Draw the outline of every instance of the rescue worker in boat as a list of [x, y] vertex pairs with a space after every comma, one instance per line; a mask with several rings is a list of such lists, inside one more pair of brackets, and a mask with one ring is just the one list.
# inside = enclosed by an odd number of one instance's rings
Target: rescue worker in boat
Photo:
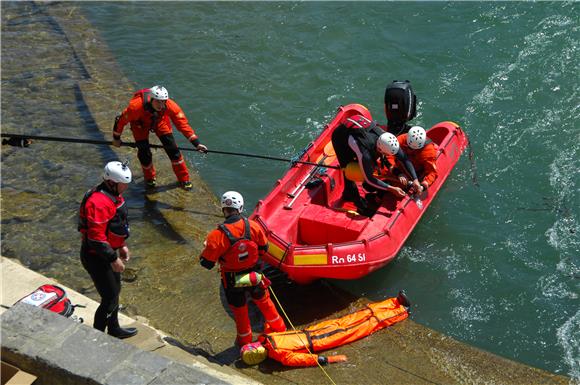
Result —
[[411, 127], [407, 122], [413, 119], [416, 115], [416, 111], [417, 99], [408, 80], [402, 81], [395, 80], [386, 87], [384, 99], [384, 111], [388, 121], [386, 126], [381, 125], [380, 127], [396, 136], [407, 133]]
[[138, 156], [144, 175], [146, 187], [152, 188], [156, 186], [156, 174], [149, 142], [149, 132], [154, 132], [162, 143], [165, 151], [171, 162], [173, 170], [181, 187], [187, 190], [192, 189], [192, 184], [189, 179], [189, 173], [184, 159], [178, 148], [172, 132], [171, 122], [177, 128], [198, 151], [203, 153], [207, 152], [207, 147], [201, 143], [198, 137], [190, 126], [186, 117], [179, 105], [169, 97], [168, 92], [164, 87], [156, 85], [148, 89], [144, 89], [135, 93], [122, 114], [116, 117], [113, 129], [113, 145], [121, 147], [121, 136], [125, 127], [129, 122], [138, 151]]
[[314, 366], [347, 361], [347, 357], [343, 355], [319, 355], [320, 352], [350, 343], [367, 336], [379, 330], [390, 326], [407, 318], [409, 313], [410, 303], [402, 290], [396, 298], [390, 298], [380, 302], [369, 304], [355, 312], [337, 319], [326, 320], [301, 330], [265, 333], [261, 334], [256, 342], [245, 345], [240, 350], [242, 361], [249, 365], [256, 365], [269, 357], [287, 366]]
[[86, 192], [80, 206], [78, 230], [82, 233], [82, 242], [80, 254], [82, 265], [89, 274], [101, 298], [101, 302], [95, 313], [93, 327], [103, 332], [107, 329], [108, 334], [120, 338], [127, 338], [137, 334], [137, 328], [121, 328], [118, 320], [119, 302], [119, 296], [121, 289], [121, 273], [125, 270], [125, 265], [130, 259], [130, 251], [126, 244], [126, 240], [129, 236], [128, 212], [126, 204], [122, 195], [127, 189], [133, 175], [127, 165], [117, 161], [113, 161], [106, 164], [103, 175], [103, 182]]
[[412, 182], [416, 188], [420, 188], [414, 168], [404, 152], [400, 150], [398, 141], [393, 134], [384, 132], [376, 123], [361, 115], [355, 115], [345, 119], [342, 124], [335, 129], [331, 139], [340, 165], [344, 172], [344, 190], [342, 196], [343, 201], [354, 202], [359, 213], [363, 215], [370, 215], [368, 203], [360, 196], [356, 182], [363, 181], [363, 186], [366, 190], [379, 193], [388, 191], [401, 198], [406, 195], [405, 191], [399, 187], [390, 184], [376, 177], [375, 172], [380, 166], [379, 162], [386, 164], [388, 156], [393, 156], [405, 167], [407, 172], [414, 177]]
[[[408, 133], [398, 136], [397, 139], [400, 145], [411, 161], [419, 178], [420, 183], [423, 189], [427, 190], [430, 185], [435, 181], [438, 175], [436, 164], [437, 154], [437, 146], [427, 137], [425, 129], [419, 126], [413, 126]], [[391, 171], [396, 175], [403, 186], [407, 186], [409, 176], [397, 168], [395, 168]]]
[[242, 346], [251, 342], [253, 337], [248, 311], [246, 295], [248, 292], [265, 319], [264, 330], [281, 332], [286, 330], [286, 326], [270, 297], [268, 290], [269, 280], [262, 274], [259, 266], [260, 258], [267, 250], [268, 242], [265, 234], [260, 226], [254, 221], [248, 219], [242, 215], [244, 202], [241, 194], [234, 191], [228, 191], [221, 196], [221, 206], [225, 222], [209, 233], [204, 244], [205, 246], [200, 256], [200, 264], [207, 269], [212, 269], [218, 262], [220, 266], [222, 284], [224, 289], [227, 302], [233, 314], [237, 331], [237, 345]]

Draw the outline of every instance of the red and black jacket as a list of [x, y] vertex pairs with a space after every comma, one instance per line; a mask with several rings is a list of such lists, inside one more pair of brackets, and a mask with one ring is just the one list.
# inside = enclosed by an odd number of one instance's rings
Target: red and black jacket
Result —
[[88, 252], [95, 255], [107, 262], [113, 262], [117, 257], [115, 250], [125, 245], [125, 241], [129, 236], [128, 211], [124, 200], [121, 195], [115, 195], [104, 182], [86, 193], [80, 206], [79, 215], [78, 231], [82, 232], [84, 245], [88, 248]]

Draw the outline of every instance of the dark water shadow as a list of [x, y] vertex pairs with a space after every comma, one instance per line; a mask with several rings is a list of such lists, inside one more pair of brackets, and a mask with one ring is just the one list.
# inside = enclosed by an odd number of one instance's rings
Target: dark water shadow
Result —
[[[179, 212], [182, 212], [194, 214], [207, 216], [219, 218], [223, 219], [223, 215], [219, 215], [215, 213], [206, 212], [188, 209], [187, 208], [177, 207], [165, 202], [161, 202], [157, 201], [156, 208], [160, 209], [171, 210]], [[146, 200], [150, 201], [152, 201], [146, 197]]]
[[213, 363], [223, 366], [232, 364], [239, 356], [239, 350], [237, 347], [233, 346], [217, 354], [213, 354], [209, 342], [205, 342], [197, 346], [186, 344], [171, 337], [163, 337], [164, 341], [171, 345], [179, 348], [195, 356], [201, 356]]
[[[57, 33], [65, 40], [72, 52], [75, 63], [78, 65], [81, 75], [83, 79], [91, 79], [91, 77], [83, 62], [79, 57], [76, 51], [70, 41], [68, 37], [58, 22], [44, 10], [44, 6], [51, 6], [53, 3], [42, 3], [42, 5], [38, 4], [35, 2], [29, 2], [32, 8], [34, 13], [33, 14], [39, 13], [43, 15], [46, 21], [53, 29]], [[56, 1], [54, 4], [59, 4]]]
[[[87, 133], [91, 139], [106, 140], [105, 136], [100, 130], [84, 98], [83, 93], [78, 83], [74, 83], [74, 93], [77, 111], [83, 123]], [[98, 150], [101, 156], [103, 164], [108, 161], [119, 160], [119, 159], [116, 153], [110, 146], [104, 145], [99, 145]]]
[[159, 210], [160, 205], [158, 201], [150, 199], [147, 195], [145, 195], [144, 204], [141, 210], [141, 214], [140, 219], [146, 222], [151, 222], [156, 224], [154, 227], [158, 233], [162, 235], [166, 238], [181, 244], [186, 244], [188, 241], [176, 230], [175, 230], [171, 224]]
[[153, 187], [149, 188], [146, 188], [145, 192], [143, 193], [146, 195], [152, 194], [161, 193], [180, 188], [177, 182], [167, 185]]

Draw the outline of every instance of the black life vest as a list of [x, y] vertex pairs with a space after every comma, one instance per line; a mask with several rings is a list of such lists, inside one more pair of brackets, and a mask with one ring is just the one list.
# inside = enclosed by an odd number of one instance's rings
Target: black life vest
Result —
[[379, 127], [375, 121], [372, 121], [360, 115], [355, 115], [345, 119], [342, 124], [335, 129], [331, 138], [340, 166], [344, 168], [349, 163], [356, 160], [356, 155], [348, 144], [348, 137], [351, 136], [355, 139], [361, 150], [368, 152], [373, 160], [380, 156], [376, 147], [376, 143], [378, 139], [385, 131]]

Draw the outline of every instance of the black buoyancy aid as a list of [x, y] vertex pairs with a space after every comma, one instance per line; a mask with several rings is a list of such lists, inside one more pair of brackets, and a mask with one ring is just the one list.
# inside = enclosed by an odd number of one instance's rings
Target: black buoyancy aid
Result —
[[379, 154], [376, 148], [376, 143], [378, 139], [385, 131], [378, 126], [376, 122], [365, 118], [359, 115], [355, 115], [346, 119], [342, 124], [335, 129], [332, 135], [332, 143], [341, 167], [346, 167], [346, 165], [356, 159], [356, 155], [352, 149], [348, 146], [348, 137], [351, 136], [355, 139], [361, 150], [365, 150], [370, 154], [372, 159], [378, 158]]
[[110, 199], [116, 205], [116, 212], [114, 217], [107, 223], [107, 236], [111, 232], [114, 236], [127, 239], [130, 235], [130, 232], [128, 220], [128, 209], [126, 204], [118, 205], [119, 202], [116, 197], [106, 190], [105, 185], [101, 184], [86, 192], [81, 203], [81, 207], [79, 214], [77, 230], [85, 235], [88, 229], [88, 225], [86, 217], [86, 212], [85, 208], [87, 200], [96, 192], [100, 192]]
[[245, 227], [243, 236], [239, 238], [234, 237], [228, 228], [223, 224], [221, 224], [217, 227], [224, 232], [230, 243], [230, 247], [220, 258], [221, 269], [225, 272], [239, 272], [254, 267], [259, 260], [258, 245], [251, 238], [251, 228], [248, 218], [242, 217]]

